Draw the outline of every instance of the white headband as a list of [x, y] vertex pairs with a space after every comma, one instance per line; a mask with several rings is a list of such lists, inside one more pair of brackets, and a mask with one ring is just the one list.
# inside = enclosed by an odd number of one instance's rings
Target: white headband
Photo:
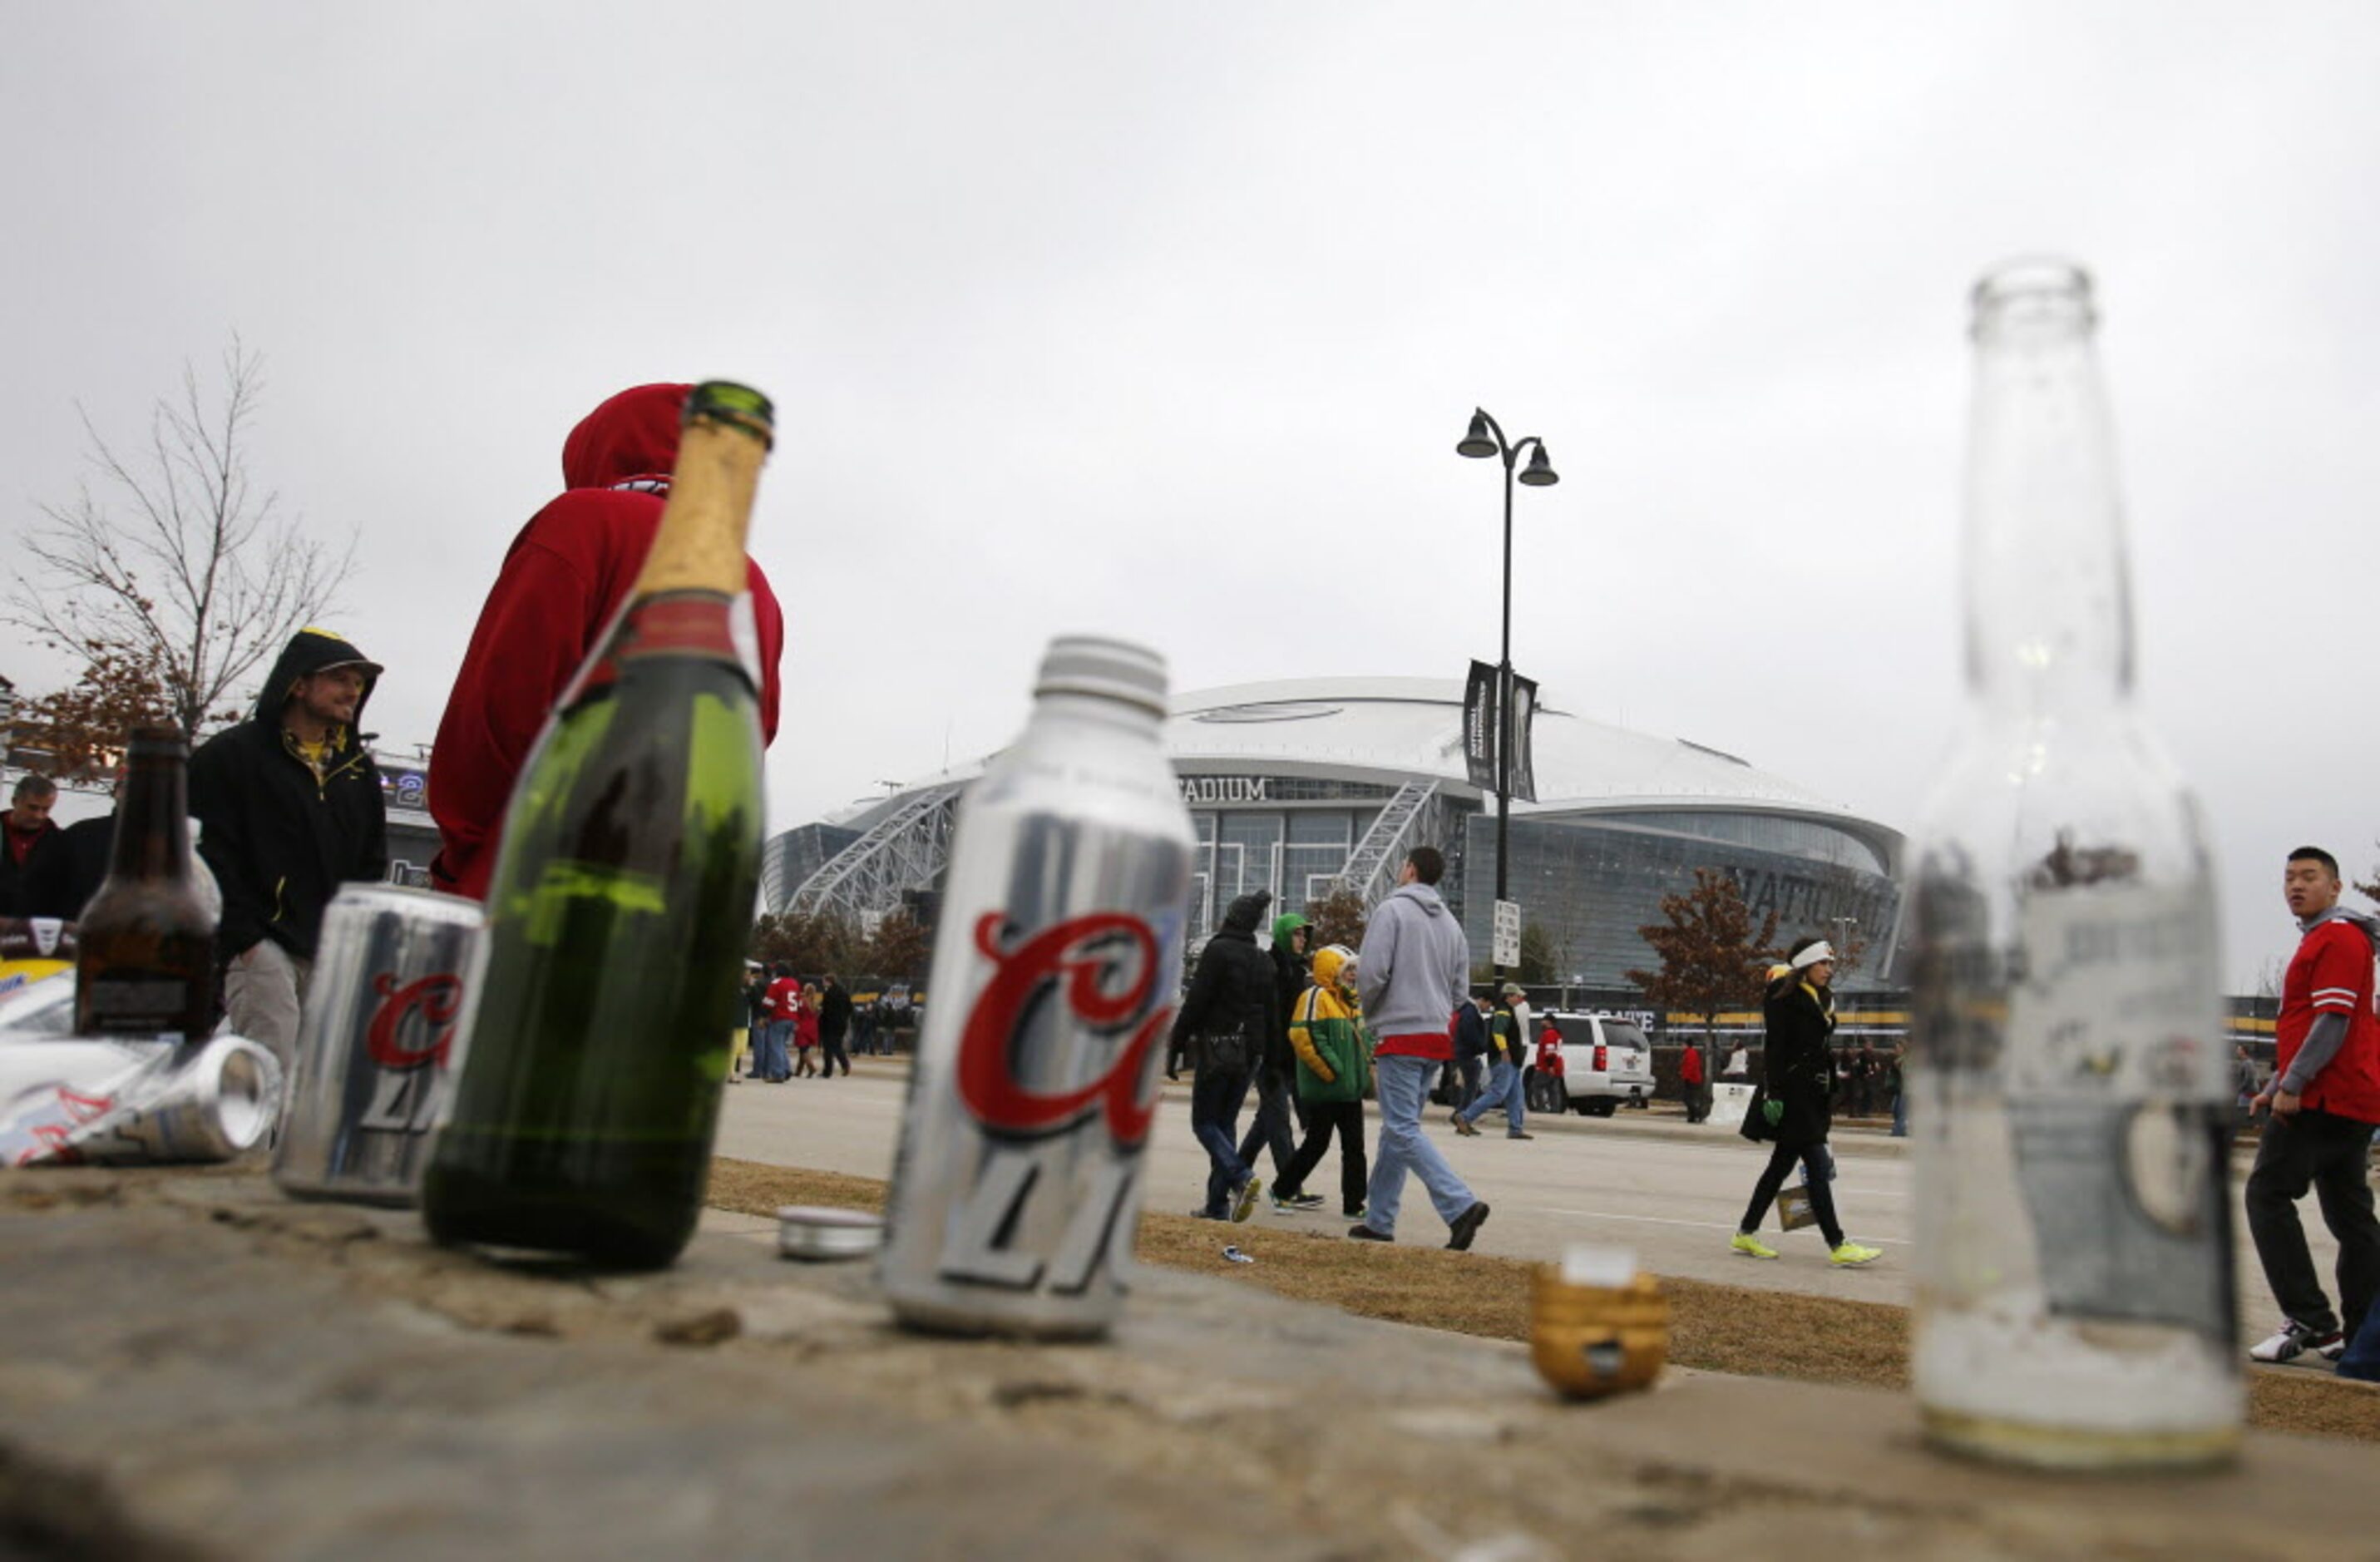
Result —
[[1836, 956], [1829, 943], [1821, 941], [1808, 946], [1791, 958], [1791, 969], [1800, 970], [1816, 963], [1835, 961]]

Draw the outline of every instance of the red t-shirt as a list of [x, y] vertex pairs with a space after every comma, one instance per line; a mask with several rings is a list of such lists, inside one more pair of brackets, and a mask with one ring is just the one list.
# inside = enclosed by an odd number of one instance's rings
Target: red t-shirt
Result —
[[1410, 1056], [1431, 1060], [1451, 1060], [1454, 1056], [1452, 1029], [1460, 1015], [1451, 1011], [1448, 1030], [1435, 1033], [1408, 1033], [1380, 1037], [1375, 1048], [1374, 1056]]
[[1558, 1077], [1564, 1072], [1560, 1050], [1562, 1039], [1557, 1028], [1548, 1020], [1538, 1023], [1535, 1066], [1540, 1072]]
[[1682, 1053], [1680, 1059], [1679, 1075], [1682, 1083], [1698, 1084], [1703, 1081], [1704, 1074], [1703, 1061], [1698, 1048], [1689, 1045]]
[[2277, 1078], [2284, 1077], [2317, 1016], [2337, 1012], [2347, 1017], [2349, 1030], [2340, 1048], [2302, 1095], [2303, 1106], [2361, 1122], [2380, 1124], [2380, 1022], [2374, 1014], [2374, 949], [2370, 941], [2356, 923], [2343, 919], [2322, 921], [2306, 933], [2287, 970], [2276, 1031]]
[[799, 980], [790, 977], [781, 977], [771, 982], [764, 997], [764, 1007], [769, 1018], [774, 1020], [789, 1020], [795, 1018], [801, 988]]

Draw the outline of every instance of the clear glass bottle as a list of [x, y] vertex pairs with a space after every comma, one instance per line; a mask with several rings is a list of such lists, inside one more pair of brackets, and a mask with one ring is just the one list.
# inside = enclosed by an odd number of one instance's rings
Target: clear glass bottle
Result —
[[2088, 275], [2061, 262], [2019, 262], [1990, 271], [1973, 289], [1974, 373], [1963, 556], [1967, 715], [1961, 738], [1936, 787], [1915, 855], [1912, 1128], [1917, 1160], [1918, 1287], [1912, 1371], [1928, 1436], [1939, 1446], [2022, 1463], [2079, 1469], [2164, 1468], [2219, 1460], [2237, 1446], [2241, 1417], [2225, 1117], [2228, 1101], [2215, 886], [2198, 809], [2135, 709], [2131, 610], [2110, 421], [2093, 342], [2095, 316]]

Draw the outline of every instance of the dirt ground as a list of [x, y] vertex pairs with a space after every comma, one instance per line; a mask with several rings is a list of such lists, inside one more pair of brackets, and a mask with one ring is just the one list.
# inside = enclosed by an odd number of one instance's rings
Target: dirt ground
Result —
[[[1305, 1216], [1287, 1224], [1266, 1214], [1236, 1227], [1150, 1211], [1143, 1215], [1136, 1252], [1143, 1263], [1210, 1275], [1362, 1315], [1504, 1340], [1525, 1340], [1531, 1264], [1523, 1262], [1422, 1247], [1349, 1243], [1338, 1217]], [[1683, 1366], [1740, 1374], [1893, 1388], [1906, 1386], [1909, 1324], [1904, 1308], [1664, 1278], [1671, 1311], [1670, 1361]], [[2251, 1373], [2249, 1423], [2260, 1429], [2380, 1443], [2380, 1387], [2343, 1381], [2315, 1370], [2283, 1368]], [[880, 1180], [715, 1159], [708, 1202], [719, 1208], [768, 1216], [787, 1203], [881, 1210], [886, 1188]], [[1235, 1264], [1220, 1256], [1226, 1243], [1257, 1261]]]

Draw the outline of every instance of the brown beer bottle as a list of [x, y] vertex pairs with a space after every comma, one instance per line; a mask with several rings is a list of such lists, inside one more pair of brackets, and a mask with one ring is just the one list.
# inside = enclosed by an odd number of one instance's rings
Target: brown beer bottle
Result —
[[136, 727], [129, 738], [124, 787], [117, 806], [109, 872], [79, 920], [75, 1029], [79, 1035], [191, 1041], [208, 1036], [215, 1024], [214, 919], [204, 906], [192, 874], [187, 815], [187, 744], [178, 726]]

